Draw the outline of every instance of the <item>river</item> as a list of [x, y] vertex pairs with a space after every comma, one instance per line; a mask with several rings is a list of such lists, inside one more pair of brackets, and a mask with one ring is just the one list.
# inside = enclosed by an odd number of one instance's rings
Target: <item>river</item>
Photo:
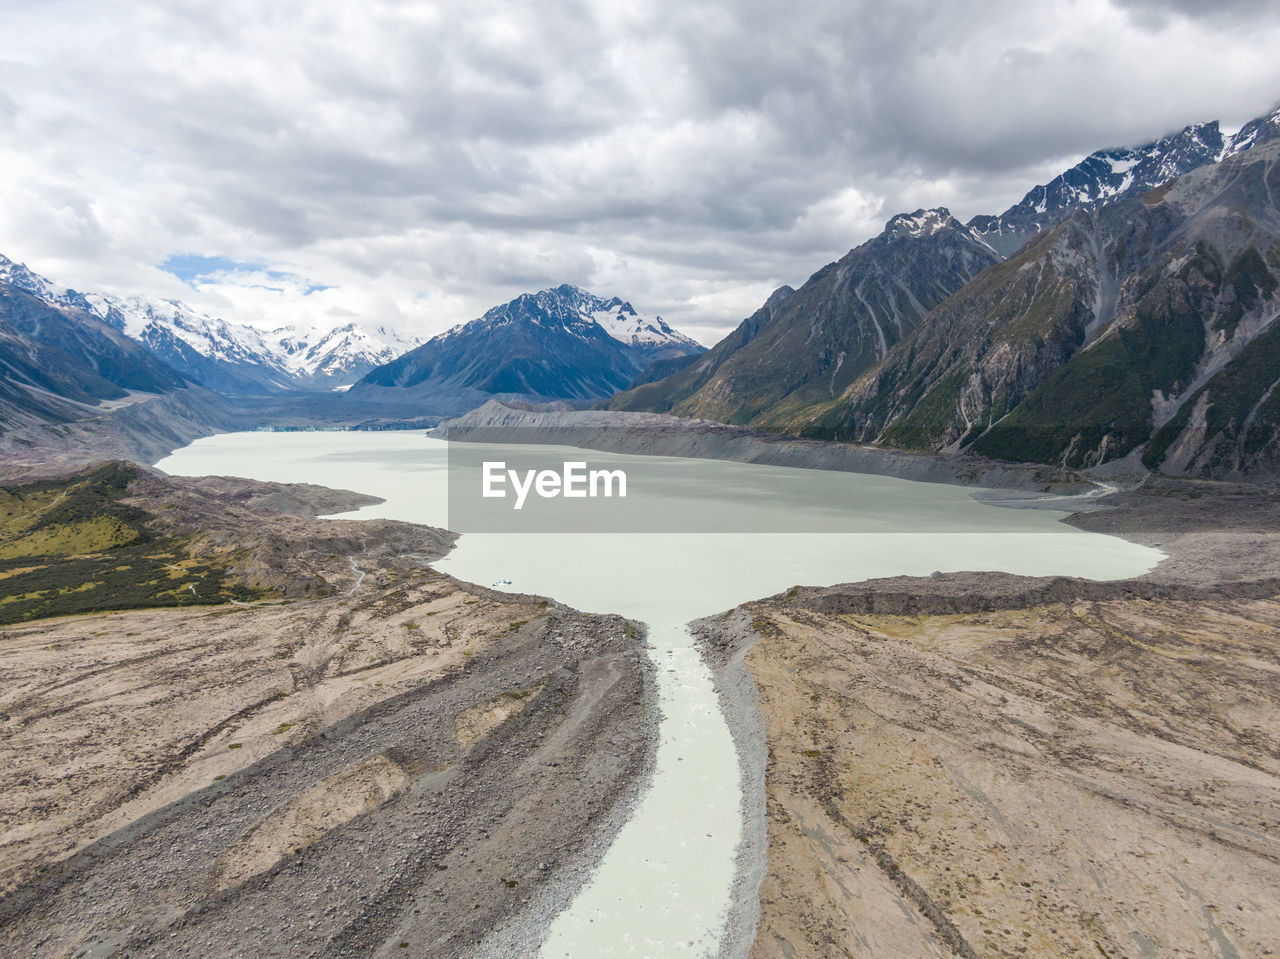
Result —
[[[1146, 572], [1163, 557], [1155, 550], [1065, 526], [1058, 511], [1002, 509], [977, 502], [971, 489], [866, 475], [683, 459], [669, 486], [650, 491], [659, 516], [648, 533], [466, 533], [436, 569], [483, 586], [510, 579], [504, 590], [549, 596], [584, 611], [618, 613], [647, 623], [650, 654], [657, 669], [663, 715], [654, 780], [586, 887], [553, 923], [541, 954], [546, 957], [714, 956], [723, 933], [741, 831], [739, 769], [734, 746], [709, 675], [683, 624], [795, 585], [825, 585], [888, 576], [975, 569], [1113, 580]], [[224, 434], [199, 440], [156, 464], [176, 475], [230, 475], [282, 482], [305, 482], [369, 493], [385, 500], [343, 518], [389, 518], [443, 527], [447, 511], [446, 443], [413, 432], [320, 432]], [[575, 458], [622, 467], [654, 458], [576, 451]], [[695, 515], [700, 529], [751, 529], [757, 532], [678, 532]]]

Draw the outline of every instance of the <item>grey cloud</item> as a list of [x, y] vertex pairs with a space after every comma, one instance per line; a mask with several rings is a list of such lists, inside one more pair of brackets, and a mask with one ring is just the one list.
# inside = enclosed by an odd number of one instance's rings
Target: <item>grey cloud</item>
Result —
[[0, 128], [11, 127], [19, 113], [19, 108], [17, 102], [4, 90], [0, 88]]
[[[1280, 14], [1261, 4], [1232, 3], [1230, 16], [1207, 15], [1192, 5], [1082, 0], [1029, 7], [1013, 0], [791, 3], [732, 0], [694, 4], [662, 0], [632, 4], [371, 3], [193, 3], [104, 7], [62, 3], [55, 18], [29, 11], [0, 43], [0, 160], [12, 172], [0, 187], [0, 253], [82, 264], [84, 275], [136, 277], [177, 249], [267, 262], [312, 279], [410, 298], [419, 291], [473, 313], [424, 318], [440, 329], [531, 285], [604, 282], [645, 309], [704, 328], [726, 328], [759, 305], [749, 298], [782, 282], [795, 283], [873, 233], [896, 211], [945, 203], [961, 215], [1002, 208], [1058, 165], [1101, 146], [1145, 140], [1195, 120], [1258, 114], [1280, 96], [1280, 62], [1268, 53], [1280, 36]], [[1189, 16], [1204, 21], [1192, 35], [1180, 27]], [[1251, 23], [1251, 40], [1242, 43], [1236, 24]]]
[[1274, 4], [1269, 0], [1189, 0], [1115, 0], [1116, 4], [1130, 13], [1137, 24], [1147, 29], [1158, 29], [1176, 17], [1245, 26], [1259, 17], [1265, 17], [1274, 13]]

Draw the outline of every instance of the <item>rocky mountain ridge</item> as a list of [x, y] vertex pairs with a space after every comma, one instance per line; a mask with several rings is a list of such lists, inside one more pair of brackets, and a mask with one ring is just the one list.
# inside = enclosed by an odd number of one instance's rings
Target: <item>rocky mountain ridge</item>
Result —
[[[944, 210], [920, 211], [891, 218], [881, 234], [813, 275], [798, 291], [784, 287], [708, 354], [682, 370], [613, 397], [610, 409], [666, 412], [805, 435], [925, 450], [973, 450], [990, 456], [1081, 466], [1107, 461], [1130, 452], [1173, 419], [1217, 436], [1206, 409], [1179, 417], [1187, 390], [1205, 387], [1271, 322], [1265, 317], [1272, 279], [1270, 161], [1280, 140], [1280, 109], [1224, 137], [1216, 123], [1200, 124], [1136, 149], [1098, 151], [1001, 214], [960, 224]], [[1181, 245], [1177, 255], [1190, 260], [1204, 251], [1207, 273], [1199, 276], [1216, 305], [1202, 303], [1207, 349], [1185, 341], [1195, 374], [1184, 380], [1143, 367], [1168, 362], [1154, 341], [1126, 359], [1142, 370], [1113, 365], [1091, 388], [1101, 397], [1137, 377], [1156, 398], [1149, 401], [1127, 385], [1132, 415], [1151, 424], [1126, 430], [1092, 420], [1073, 442], [1014, 440], [1007, 429], [1041, 430], [1049, 413], [1033, 418], [1029, 409], [996, 426], [1078, 351], [1106, 334], [1122, 314], [1130, 331], [1136, 302], [1158, 285], [1173, 301], [1143, 306], [1149, 319], [1176, 310], [1195, 284], [1178, 293], [1154, 280], [1140, 291], [1135, 272], [1174, 267], [1152, 259], [1173, 235], [1161, 219], [1195, 224], [1201, 247]], [[1171, 470], [1210, 473], [1268, 469], [1268, 441], [1258, 432], [1269, 419], [1257, 403], [1239, 415], [1250, 418], [1251, 440], [1209, 463], [1185, 439], [1161, 436], [1171, 453], [1159, 462]], [[1250, 170], [1254, 189], [1207, 193], [1219, 170]], [[1184, 196], [1170, 179], [1195, 193], [1204, 209], [1192, 214], [1164, 199]], [[1146, 334], [1160, 341], [1166, 334], [1152, 326]], [[1097, 420], [1103, 410], [1079, 414]], [[1252, 385], [1245, 392], [1262, 403]]]
[[647, 318], [619, 297], [603, 298], [568, 284], [526, 295], [488, 310], [482, 317], [453, 328], [365, 376], [349, 391], [353, 399], [392, 395], [432, 412], [456, 414], [491, 399], [591, 401], [607, 397], [626, 387], [652, 363], [703, 352], [703, 348], [692, 339], [672, 329], [661, 317]]
[[1246, 123], [1235, 135], [1224, 136], [1217, 121], [1196, 124], [1140, 147], [1104, 149], [1093, 153], [1046, 184], [1035, 186], [1016, 204], [997, 216], [976, 216], [967, 224], [1004, 257], [1010, 256], [1036, 234], [1058, 222], [1074, 210], [1091, 209], [1114, 200], [1143, 193], [1202, 166], [1215, 163], [1280, 136], [1280, 109]]
[[52, 305], [85, 311], [150, 349], [152, 353], [193, 382], [228, 393], [247, 394], [302, 389], [332, 389], [347, 386], [373, 368], [417, 346], [422, 340], [382, 326], [374, 328], [352, 323], [334, 328], [301, 329], [290, 325], [267, 331], [207, 314], [177, 300], [138, 296], [124, 297], [64, 289], [20, 264], [0, 256], [0, 279]]
[[57, 305], [0, 278], [0, 400], [0, 432], [51, 423], [65, 423], [95, 415], [133, 401], [134, 396], [163, 394], [188, 387], [190, 382], [143, 347], [82, 308], [71, 305]]
[[944, 208], [894, 216], [881, 234], [814, 274], [798, 291], [784, 286], [774, 292], [764, 306], [700, 359], [667, 378], [614, 397], [608, 406], [618, 410], [647, 410], [769, 427], [811, 404], [839, 395], [859, 374], [880, 359], [932, 309], [1001, 257], [970, 228], [959, 222]]
[[1280, 470], [1280, 238], [1280, 139], [1186, 174], [1154, 191], [1074, 214], [1039, 236], [1011, 259], [989, 270], [927, 318], [895, 352], [849, 387], [841, 398], [791, 424], [804, 435], [918, 449], [969, 450], [991, 457], [1083, 467], [1109, 462], [1142, 448], [1148, 468], [1210, 476], [1257, 475]]

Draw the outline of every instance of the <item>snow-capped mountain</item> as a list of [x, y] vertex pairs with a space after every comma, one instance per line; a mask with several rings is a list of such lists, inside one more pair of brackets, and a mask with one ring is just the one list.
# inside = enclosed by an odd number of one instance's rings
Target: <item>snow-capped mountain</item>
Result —
[[666, 412], [771, 428], [775, 419], [817, 402], [828, 402], [916, 327], [925, 314], [1002, 258], [978, 234], [941, 207], [896, 215], [887, 222], [884, 231], [813, 274], [799, 290], [781, 286], [765, 305], [705, 355], [662, 380], [636, 383], [634, 388], [610, 399], [611, 409]]
[[334, 328], [301, 329], [291, 326], [265, 331], [205, 314], [176, 300], [136, 296], [122, 297], [63, 289], [21, 265], [0, 256], [0, 279], [52, 305], [86, 311], [141, 344], [187, 378], [214, 389], [238, 394], [297, 389], [333, 389], [348, 386], [372, 369], [421, 344], [421, 339], [381, 327], [370, 330], [351, 324]]
[[87, 300], [74, 290], [60, 288], [45, 278], [27, 268], [25, 264], [15, 262], [0, 254], [0, 283], [7, 283], [18, 289], [30, 294], [51, 305], [93, 311]]
[[704, 348], [693, 339], [673, 329], [659, 316], [651, 318], [637, 312], [631, 304], [618, 297], [601, 298], [568, 283], [533, 294], [523, 294], [506, 304], [492, 308], [478, 319], [457, 326], [437, 336], [435, 340], [446, 340], [474, 327], [496, 328], [508, 324], [525, 322], [541, 325], [549, 324], [584, 330], [597, 326], [618, 342], [654, 355], [685, 355], [702, 352]]
[[785, 286], [703, 357], [664, 378], [641, 384], [610, 399], [611, 409], [674, 413], [820, 438], [935, 451], [969, 450], [997, 458], [1085, 466], [1113, 460], [1147, 443], [1142, 462], [1167, 472], [1220, 477], [1280, 474], [1280, 264], [1276, 259], [1280, 188], [1280, 109], [1225, 137], [1216, 123], [1199, 124], [1140, 148], [1098, 150], [1003, 213], [960, 224], [942, 208], [895, 215], [882, 233], [815, 273], [797, 290]]
[[1280, 137], [1280, 109], [1245, 124], [1236, 135], [1225, 137], [1216, 122], [1197, 124], [1138, 148], [1098, 150], [1048, 183], [1035, 187], [1003, 214], [978, 216], [963, 225], [942, 208], [900, 214], [889, 220], [883, 232], [816, 272], [797, 291], [783, 286], [704, 357], [652, 382], [641, 382], [610, 400], [611, 409], [664, 412], [774, 429], [793, 429], [798, 419], [831, 402], [867, 371], [898, 351], [915, 349], [916, 327], [985, 270], [1016, 253], [1033, 237], [1081, 210], [1104, 210], [1108, 205], [1167, 184], [1170, 180]]
[[911, 213], [898, 214], [887, 222], [883, 235], [886, 239], [919, 238], [933, 235], [942, 230], [959, 225], [946, 208], [939, 207], [932, 209], [919, 209]]
[[180, 374], [154, 356], [146, 348], [90, 314], [71, 297], [52, 289], [44, 279], [4, 259], [0, 263], [0, 432], [99, 416], [117, 404], [130, 402], [131, 394], [157, 394], [175, 392], [190, 385]]
[[332, 389], [348, 386], [370, 370], [421, 344], [421, 338], [407, 337], [381, 326], [370, 332], [353, 323], [332, 329], [300, 329], [291, 325], [268, 331], [226, 321], [194, 310], [178, 301], [137, 297], [121, 298], [92, 294], [86, 297], [94, 311], [178, 369], [212, 388], [234, 392], [298, 389]]
[[1251, 121], [1233, 136], [1223, 136], [1217, 121], [1190, 125], [1181, 131], [1140, 147], [1102, 150], [1093, 153], [1046, 184], [1035, 186], [1016, 204], [997, 216], [978, 216], [969, 222], [985, 241], [1004, 256], [1010, 255], [1041, 230], [1053, 225], [1075, 210], [1093, 208], [1121, 197], [1146, 192], [1200, 167], [1215, 163], [1280, 135], [1280, 109]]
[[281, 355], [287, 367], [295, 376], [339, 386], [350, 385], [371, 370], [418, 346], [424, 341], [419, 337], [406, 335], [383, 326], [366, 329], [351, 323], [325, 331], [320, 330], [300, 331], [293, 327], [285, 327], [263, 334], [269, 345]]
[[1233, 155], [1280, 137], [1280, 107], [1268, 114], [1250, 121], [1231, 137], [1224, 149], [1222, 158]]
[[631, 304], [615, 297], [605, 303], [603, 309], [590, 310], [591, 319], [619, 342], [656, 354], [681, 355], [702, 351], [701, 345], [691, 338], [673, 329], [659, 315], [651, 319], [635, 311]]
[[609, 396], [626, 386], [653, 361], [702, 353], [704, 348], [657, 317], [649, 319], [620, 298], [602, 298], [573, 286], [564, 285], [534, 294], [524, 294], [438, 336], [391, 363], [373, 370], [351, 389], [354, 395], [375, 396], [394, 389], [400, 397], [411, 395], [435, 412], [454, 413], [469, 409], [494, 396], [538, 400], [591, 400]]
[[171, 366], [205, 386], [222, 391], [237, 393], [284, 390], [294, 385], [293, 378], [259, 331], [200, 313], [176, 301], [135, 296], [122, 298], [100, 294], [87, 294], [85, 298], [94, 314], [145, 346]]

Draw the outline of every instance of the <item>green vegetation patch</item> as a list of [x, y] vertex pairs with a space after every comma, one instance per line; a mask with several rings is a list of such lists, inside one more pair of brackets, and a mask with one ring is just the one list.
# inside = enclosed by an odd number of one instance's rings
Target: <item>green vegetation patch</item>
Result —
[[1229, 338], [1233, 336], [1240, 320], [1246, 313], [1256, 309], [1263, 299], [1269, 298], [1280, 287], [1280, 283], [1267, 267], [1257, 249], [1250, 246], [1236, 256], [1228, 268], [1223, 282], [1233, 295], [1215, 322], [1215, 328], [1225, 332]]
[[1235, 442], [1243, 442], [1242, 451], [1246, 457], [1253, 455], [1274, 436], [1280, 422], [1280, 326], [1276, 326], [1255, 339], [1240, 354], [1183, 404], [1178, 413], [1153, 436], [1143, 456], [1144, 463], [1149, 469], [1159, 470], [1169, 448], [1188, 425], [1190, 417], [1201, 396], [1208, 395], [1204, 446], [1222, 433]]
[[1148, 275], [1147, 289], [1136, 305], [1134, 319], [1057, 369], [1013, 411], [974, 443], [975, 451], [986, 456], [1014, 461], [1059, 462], [1068, 467], [1086, 466], [1101, 447], [1106, 446], [1106, 459], [1121, 457], [1149, 438], [1152, 427], [1152, 394], [1155, 389], [1170, 394], [1186, 387], [1205, 348], [1204, 312], [1219, 284], [1220, 273], [1215, 259], [1204, 252], [1194, 258], [1173, 278], [1161, 278], [1158, 267]]
[[950, 371], [912, 406], [908, 414], [895, 422], [885, 431], [884, 438], [889, 444], [909, 449], [932, 449], [954, 420], [959, 403], [961, 391], [968, 377], [968, 371], [958, 365]]
[[69, 479], [47, 480], [12, 487], [0, 487], [0, 558], [7, 559], [24, 556], [61, 556], [104, 551], [136, 541], [143, 536], [142, 528], [148, 518], [147, 513], [120, 502], [137, 471], [120, 464], [106, 464]]
[[260, 593], [232, 580], [223, 564], [187, 558], [188, 542], [169, 536], [157, 536], [150, 527], [151, 514], [123, 502], [138, 469], [113, 462], [70, 477], [0, 488], [0, 626], [53, 616], [141, 608], [219, 604], [232, 599], [257, 599]]

